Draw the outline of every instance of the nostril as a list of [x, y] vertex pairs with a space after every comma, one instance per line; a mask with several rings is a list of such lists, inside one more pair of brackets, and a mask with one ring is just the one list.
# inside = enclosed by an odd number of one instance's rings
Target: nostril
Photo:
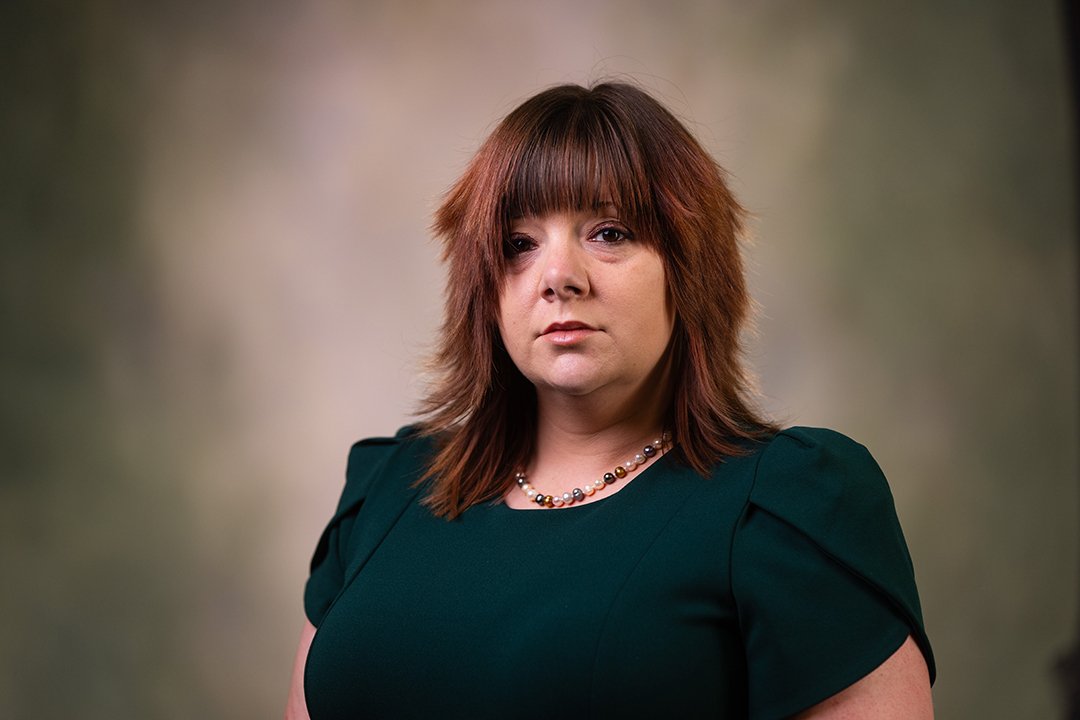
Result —
[[582, 297], [588, 293], [588, 281], [583, 268], [577, 262], [557, 262], [553, 259], [545, 269], [540, 278], [541, 297], [549, 301], [564, 300]]

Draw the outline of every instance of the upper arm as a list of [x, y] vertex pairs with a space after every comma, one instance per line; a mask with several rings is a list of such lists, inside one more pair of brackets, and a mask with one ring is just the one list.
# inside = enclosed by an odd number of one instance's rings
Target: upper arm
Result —
[[928, 670], [924, 656], [910, 635], [899, 649], [877, 668], [854, 684], [797, 715], [798, 720], [929, 720], [933, 718], [933, 711]]
[[304, 673], [308, 652], [316, 631], [315, 626], [309, 621], [305, 619], [293, 667], [288, 698], [285, 711], [285, 720], [309, 720], [304, 689]]

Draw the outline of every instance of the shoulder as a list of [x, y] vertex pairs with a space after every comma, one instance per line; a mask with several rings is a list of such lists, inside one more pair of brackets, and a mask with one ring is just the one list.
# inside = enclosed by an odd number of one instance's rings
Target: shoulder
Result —
[[873, 459], [866, 447], [847, 436], [834, 430], [822, 428], [796, 426], [782, 430], [772, 437], [761, 449], [762, 458], [770, 469], [781, 470], [785, 468], [805, 470], [814, 468], [831, 469], [837, 464], [853, 463], [859, 465], [874, 463]]
[[843, 434], [829, 429], [804, 427], [792, 427], [779, 432], [759, 450], [749, 502], [784, 517], [803, 529], [829, 527], [836, 524], [827, 520], [838, 513], [849, 519], [864, 515], [895, 514], [892, 496], [888, 483], [878, 464], [866, 447]]
[[404, 447], [414, 446], [422, 441], [417, 425], [408, 425], [399, 429], [391, 436], [377, 436], [365, 438], [357, 441], [350, 447], [347, 473], [352, 474], [359, 473], [363, 468], [388, 456]]
[[891, 513], [892, 498], [888, 483], [869, 451], [862, 445], [842, 433], [823, 428], [789, 427], [759, 440], [745, 440], [739, 443], [741, 452], [724, 457], [713, 466], [707, 477], [710, 482], [700, 484], [701, 489], [715, 496], [713, 504], [736, 505], [745, 513], [749, 508], [757, 507], [794, 520], [809, 514], [834, 512], [838, 505], [849, 505], [848, 511], [863, 507], [871, 512], [876, 505]]
[[889, 484], [877, 462], [865, 447], [841, 433], [819, 428], [794, 427], [778, 433], [760, 453], [748, 499], [744, 522], [755, 513], [765, 512], [805, 536], [828, 555], [858, 569], [862, 575], [871, 577], [900, 574], [913, 580], [912, 566], [897, 515]]
[[[356, 442], [350, 449], [344, 486], [336, 509], [319, 539], [310, 564], [311, 573], [305, 589], [304, 602], [307, 618], [317, 627], [345, 582], [347, 568], [352, 565], [387, 531], [398, 511], [407, 503], [414, 486], [417, 453], [422, 452], [426, 440], [411, 425], [388, 437], [371, 437]], [[358, 522], [362, 509], [365, 521]]]
[[[819, 428], [793, 427], [778, 433], [758, 449], [753, 477], [737, 533], [742, 554], [754, 563], [779, 562], [792, 567], [813, 566], [813, 558], [828, 563], [869, 588], [905, 619], [908, 629], [924, 652], [933, 677], [934, 669], [929, 643], [925, 634], [912, 561], [903, 534], [888, 481], [867, 447], [838, 432]], [[777, 553], [790, 556], [778, 561]]]
[[401, 469], [393, 474], [403, 477], [407, 474], [416, 475], [413, 471], [430, 447], [430, 439], [421, 434], [417, 426], [409, 425], [401, 428], [392, 436], [378, 436], [361, 439], [352, 445], [349, 452], [346, 473], [346, 484], [339, 503], [338, 512], [342, 512], [363, 502], [377, 487], [377, 482], [386, 476], [385, 470], [392, 465]]
[[776, 434], [749, 455], [753, 468], [731, 550], [731, 585], [748, 659], [751, 717], [785, 717], [821, 702], [864, 678], [894, 653], [910, 634], [922, 652], [932, 680], [935, 674], [933, 656], [925, 629], [911, 560], [886, 479], [868, 449], [843, 434], [826, 429], [795, 427]]

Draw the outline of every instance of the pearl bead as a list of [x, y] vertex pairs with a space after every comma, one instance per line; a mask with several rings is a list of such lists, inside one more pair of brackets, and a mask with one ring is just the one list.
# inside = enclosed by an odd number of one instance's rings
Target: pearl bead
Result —
[[527, 481], [525, 471], [517, 472], [514, 477], [517, 484], [528, 497], [532, 501], [543, 507], [550, 508], [569, 506], [577, 502], [582, 502], [586, 496], [591, 496], [617, 481], [627, 477], [629, 473], [646, 464], [650, 459], [671, 446], [671, 432], [665, 432], [643, 448], [642, 451], [615, 468], [610, 472], [605, 473], [602, 478], [557, 495], [547, 495], [538, 491]]

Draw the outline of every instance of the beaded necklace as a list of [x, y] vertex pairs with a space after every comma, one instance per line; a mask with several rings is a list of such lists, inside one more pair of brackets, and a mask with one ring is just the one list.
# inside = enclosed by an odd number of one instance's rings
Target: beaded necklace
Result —
[[642, 451], [626, 462], [616, 467], [611, 472], [605, 473], [601, 479], [558, 495], [546, 495], [537, 491], [527, 480], [525, 472], [516, 473], [515, 478], [518, 486], [532, 501], [545, 508], [556, 508], [570, 505], [579, 502], [621, 479], [625, 478], [628, 473], [644, 465], [648, 460], [671, 447], [671, 433], [666, 432], [644, 447]]

